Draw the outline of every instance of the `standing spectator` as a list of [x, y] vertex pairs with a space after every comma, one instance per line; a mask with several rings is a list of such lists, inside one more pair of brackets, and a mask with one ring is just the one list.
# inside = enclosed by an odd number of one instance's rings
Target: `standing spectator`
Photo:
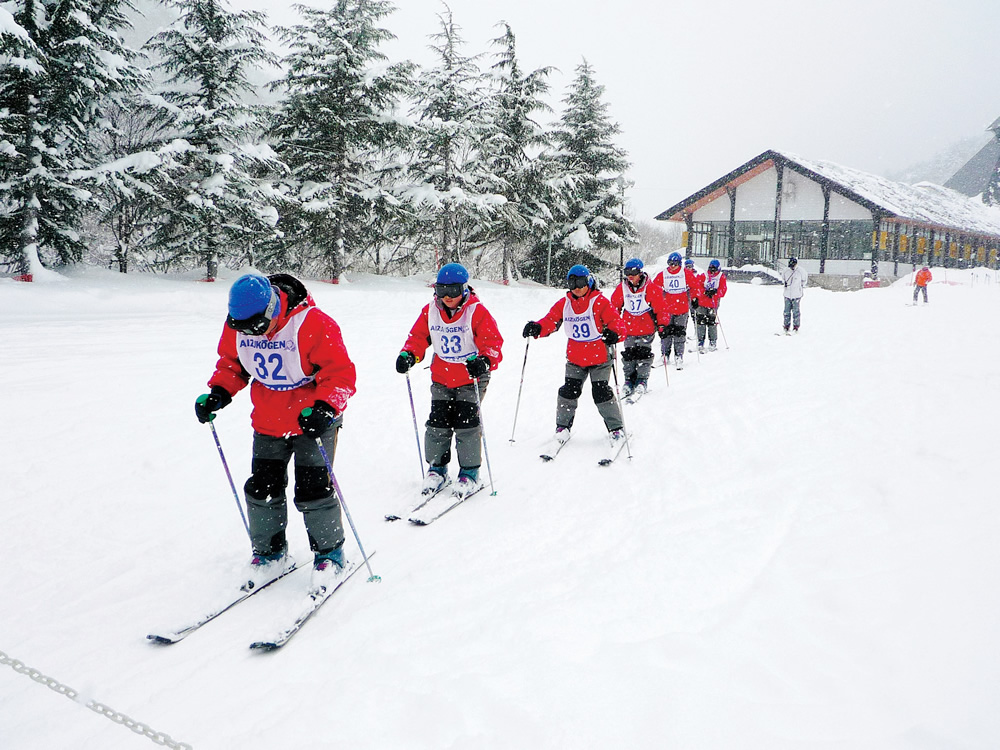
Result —
[[718, 260], [713, 259], [708, 265], [706, 276], [699, 275], [696, 287], [695, 303], [695, 321], [699, 352], [705, 353], [706, 332], [709, 343], [708, 351], [716, 351], [718, 334], [717, 315], [720, 302], [727, 292], [727, 281]]
[[643, 262], [638, 258], [632, 258], [626, 262], [624, 269], [625, 280], [612, 292], [611, 303], [616, 310], [621, 311], [626, 331], [622, 356], [624, 380], [623, 395], [627, 397], [635, 393], [639, 396], [647, 390], [649, 374], [653, 360], [652, 344], [656, 331], [657, 317], [669, 317], [664, 308], [663, 289], [655, 285], [643, 269]]
[[918, 302], [918, 295], [922, 290], [924, 303], [928, 304], [928, 294], [927, 287], [932, 280], [932, 275], [929, 267], [925, 266], [916, 273], [915, 280], [913, 298], [913, 303], [915, 306]]
[[574, 265], [567, 273], [566, 282], [569, 290], [565, 296], [554, 304], [547, 314], [538, 321], [528, 321], [523, 330], [523, 337], [546, 337], [562, 327], [568, 337], [565, 382], [558, 390], [555, 441], [563, 444], [569, 439], [584, 381], [590, 377], [593, 399], [608, 431], [612, 450], [625, 440], [621, 410], [608, 381], [612, 373], [612, 362], [608, 352], [626, 333], [625, 324], [609, 301], [598, 289], [595, 280], [586, 266]]
[[807, 281], [807, 275], [805, 271], [798, 267], [797, 257], [789, 257], [787, 268], [783, 269], [781, 273], [784, 286], [784, 298], [783, 329], [786, 335], [791, 335], [789, 328], [792, 324], [794, 333], [799, 332], [800, 322], [800, 304]]
[[444, 488], [449, 480], [447, 474], [453, 436], [460, 469], [453, 495], [466, 497], [483, 486], [480, 479], [482, 428], [473, 379], [478, 380], [480, 401], [485, 395], [491, 372], [496, 369], [502, 358], [501, 350], [503, 341], [494, 319], [469, 285], [469, 272], [460, 263], [448, 263], [439, 270], [434, 289], [434, 300], [422, 308], [396, 361], [396, 371], [403, 375], [415, 364], [422, 360], [428, 347], [432, 347], [434, 355], [431, 365], [431, 409], [425, 432], [425, 459], [430, 465], [422, 491], [427, 496]]

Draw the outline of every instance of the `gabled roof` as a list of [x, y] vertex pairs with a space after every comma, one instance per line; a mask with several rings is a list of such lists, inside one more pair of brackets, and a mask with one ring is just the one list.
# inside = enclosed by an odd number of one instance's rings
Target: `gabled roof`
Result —
[[913, 185], [893, 181], [830, 162], [803, 158], [786, 152], [768, 150], [684, 200], [655, 217], [659, 220], [683, 220], [685, 216], [725, 194], [727, 188], [735, 187], [777, 164], [810, 178], [833, 192], [861, 205], [885, 219], [1000, 237], [1000, 208], [987, 206], [978, 200], [971, 199], [953, 190], [928, 183]]

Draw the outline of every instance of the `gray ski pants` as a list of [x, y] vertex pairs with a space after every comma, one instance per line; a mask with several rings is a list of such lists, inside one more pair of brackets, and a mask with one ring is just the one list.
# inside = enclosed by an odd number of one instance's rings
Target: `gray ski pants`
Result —
[[558, 392], [556, 422], [557, 427], [571, 428], [574, 421], [579, 397], [582, 393], [583, 384], [589, 375], [591, 382], [593, 398], [609, 432], [624, 427], [620, 407], [608, 382], [612, 372], [612, 363], [610, 362], [583, 368], [567, 361], [566, 367], [565, 382]]
[[791, 321], [795, 328], [798, 329], [800, 325], [800, 302], [801, 298], [786, 298], [784, 298], [783, 327], [787, 330]]
[[[481, 451], [482, 429], [476, 401], [475, 384], [470, 384], [453, 388], [437, 383], [431, 383], [431, 411], [425, 429], [425, 458], [431, 466], [446, 466], [451, 461], [451, 447], [453, 435], [460, 469], [478, 469], [481, 464]], [[489, 381], [488, 376], [479, 379], [480, 400], [484, 399]]]
[[623, 373], [625, 382], [634, 385], [638, 383], [647, 383], [653, 359], [652, 344], [655, 333], [641, 336], [627, 336], [624, 341], [622, 356]]
[[716, 312], [715, 308], [707, 308], [699, 307], [695, 315], [697, 341], [699, 346], [703, 346], [706, 338], [706, 334], [711, 345], [716, 345], [718, 336]]
[[[244, 487], [253, 549], [256, 554], [273, 554], [286, 549], [287, 504], [286, 496], [288, 462], [294, 455], [295, 487], [295, 506], [302, 513], [311, 549], [320, 554], [342, 546], [344, 538], [340, 503], [335, 493], [322, 456], [314, 439], [301, 435], [286, 437], [274, 437], [254, 432], [252, 472]], [[338, 418], [335, 423], [322, 437], [324, 447], [332, 463], [342, 419]]]
[[684, 355], [686, 347], [687, 326], [689, 313], [670, 315], [669, 320], [666, 326], [667, 331], [667, 335], [661, 339], [661, 351], [664, 357], [669, 357], [672, 348], [676, 359], [682, 359]]

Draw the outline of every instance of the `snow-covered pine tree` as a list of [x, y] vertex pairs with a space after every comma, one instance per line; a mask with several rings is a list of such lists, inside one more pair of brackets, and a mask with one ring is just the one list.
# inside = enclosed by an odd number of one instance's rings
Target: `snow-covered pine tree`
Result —
[[253, 11], [232, 11], [220, 0], [171, 0], [181, 15], [175, 24], [153, 37], [146, 46], [160, 57], [153, 69], [167, 73], [163, 97], [178, 108], [175, 126], [186, 144], [160, 172], [169, 176], [161, 190], [166, 210], [154, 236], [156, 246], [170, 257], [172, 263], [186, 263], [194, 259], [204, 266], [208, 280], [216, 278], [220, 259], [253, 263], [255, 246], [273, 240], [278, 214], [276, 207], [282, 199], [272, 185], [284, 168], [264, 139], [266, 108], [253, 102], [256, 94], [247, 74], [253, 69], [277, 64], [277, 58], [265, 48], [265, 38], [259, 29], [264, 23], [264, 14]]
[[271, 87], [287, 92], [277, 110], [272, 131], [279, 156], [290, 169], [290, 202], [278, 224], [282, 237], [274, 246], [275, 254], [268, 262], [298, 268], [318, 264], [335, 280], [356, 254], [377, 254], [386, 239], [382, 231], [396, 224], [392, 215], [397, 203], [389, 191], [402, 167], [398, 159], [385, 158], [403, 145], [406, 132], [397, 113], [400, 98], [406, 93], [413, 66], [409, 61], [390, 65], [378, 47], [395, 36], [378, 24], [396, 9], [386, 0], [337, 0], [329, 10], [295, 6], [304, 23], [278, 31], [291, 52], [282, 60], [287, 73]]
[[[552, 274], [558, 279], [575, 263], [585, 263], [593, 270], [617, 263], [623, 247], [636, 242], [637, 234], [632, 222], [624, 214], [624, 191], [630, 185], [623, 176], [629, 165], [626, 152], [614, 144], [614, 138], [620, 131], [620, 126], [609, 118], [607, 105], [603, 100], [604, 86], [596, 83], [593, 67], [585, 59], [575, 70], [576, 75], [563, 102], [566, 106], [553, 135], [558, 151], [556, 157], [564, 184], [566, 212], [554, 234], [552, 250]], [[541, 259], [536, 253], [533, 264], [536, 279]]]
[[128, 25], [124, 12], [132, 6], [125, 0], [7, 0], [2, 11], [0, 42], [0, 132], [0, 184], [3, 188], [0, 207], [0, 253], [9, 270], [26, 277], [47, 265], [63, 265], [80, 260], [84, 246], [78, 230], [91, 195], [85, 187], [95, 160], [88, 147], [92, 130], [102, 127], [101, 109], [108, 100], [138, 89], [144, 77], [132, 63], [136, 53], [124, 46], [118, 31]]
[[496, 213], [492, 229], [502, 247], [502, 280], [507, 283], [522, 251], [535, 245], [547, 235], [552, 216], [549, 191], [545, 181], [544, 161], [540, 156], [549, 143], [545, 130], [534, 119], [537, 113], [552, 111], [541, 97], [549, 91], [547, 79], [552, 69], [546, 66], [523, 75], [517, 56], [515, 35], [508, 23], [502, 22], [504, 33], [492, 41], [499, 49], [492, 69], [497, 80], [498, 95], [493, 100], [494, 112], [492, 117], [495, 127], [491, 132], [485, 150], [491, 163], [491, 172], [498, 177], [499, 189], [508, 201]]
[[418, 214], [418, 231], [436, 247], [438, 263], [453, 262], [469, 263], [483, 242], [489, 217], [506, 202], [482, 149], [494, 126], [489, 117], [491, 109], [486, 102], [490, 93], [490, 78], [479, 69], [476, 57], [465, 56], [462, 52], [464, 42], [449, 10], [439, 15], [441, 31], [431, 36], [438, 63], [435, 67], [421, 70], [415, 83], [413, 116], [416, 120], [412, 160], [409, 165], [410, 183], [402, 187], [401, 196]]
[[150, 101], [144, 96], [135, 96], [121, 103], [111, 103], [104, 110], [105, 128], [94, 134], [92, 141], [94, 154], [103, 162], [95, 171], [94, 193], [97, 206], [94, 219], [105, 236], [109, 235], [114, 248], [113, 257], [119, 271], [124, 274], [137, 262], [147, 269], [159, 260], [148, 256], [144, 249], [156, 230], [163, 206], [159, 190], [163, 183], [159, 170], [163, 165], [172, 163], [172, 150], [169, 143], [176, 134], [173, 128], [174, 118], [168, 109]]

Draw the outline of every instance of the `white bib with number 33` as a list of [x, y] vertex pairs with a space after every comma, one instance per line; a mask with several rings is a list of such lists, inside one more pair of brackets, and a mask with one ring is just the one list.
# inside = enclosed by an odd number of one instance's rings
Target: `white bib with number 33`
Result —
[[463, 363], [470, 357], [477, 354], [478, 350], [475, 344], [472, 326], [472, 320], [475, 310], [479, 303], [475, 302], [464, 308], [461, 315], [452, 321], [445, 322], [438, 307], [432, 303], [428, 308], [428, 324], [431, 341], [436, 356], [450, 363], [456, 364]]

